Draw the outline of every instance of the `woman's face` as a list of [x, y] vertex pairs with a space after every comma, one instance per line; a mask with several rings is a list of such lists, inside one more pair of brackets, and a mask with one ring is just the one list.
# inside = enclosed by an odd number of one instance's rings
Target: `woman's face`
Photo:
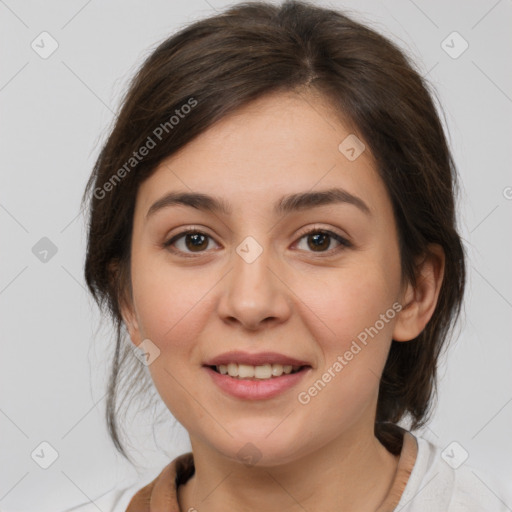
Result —
[[[343, 438], [347, 440], [373, 432], [379, 382], [391, 342], [402, 299], [398, 242], [392, 207], [370, 153], [319, 97], [274, 93], [225, 118], [163, 163], [138, 190], [134, 219], [131, 268], [133, 307], [126, 315], [133, 344], [139, 345], [143, 340], [154, 385], [171, 412], [189, 432], [192, 443], [232, 458], [271, 465], [294, 460]], [[177, 201], [169, 194], [201, 194], [201, 198]], [[219, 202], [225, 210], [207, 208]]]

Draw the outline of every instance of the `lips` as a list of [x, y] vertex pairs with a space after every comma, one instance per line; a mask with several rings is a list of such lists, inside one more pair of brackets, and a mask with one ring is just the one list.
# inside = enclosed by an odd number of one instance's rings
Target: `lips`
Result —
[[213, 384], [225, 394], [243, 400], [262, 400], [271, 399], [285, 393], [298, 386], [299, 384], [313, 369], [309, 366], [303, 366], [297, 372], [269, 378], [246, 378], [232, 377], [228, 375], [224, 375], [216, 371], [209, 366], [204, 366], [203, 368]]
[[270, 399], [281, 394], [295, 386], [312, 370], [312, 365], [306, 361], [273, 352], [263, 352], [252, 354], [246, 352], [232, 351], [220, 355], [207, 361], [203, 366], [214, 383], [224, 392], [239, 399], [254, 400]]
[[239, 365], [260, 366], [268, 364], [273, 365], [291, 366], [293, 367], [312, 366], [309, 362], [290, 357], [285, 355], [273, 352], [262, 352], [253, 354], [240, 351], [232, 351], [220, 355], [205, 362], [203, 366], [217, 367], [221, 365], [228, 365], [232, 363]]

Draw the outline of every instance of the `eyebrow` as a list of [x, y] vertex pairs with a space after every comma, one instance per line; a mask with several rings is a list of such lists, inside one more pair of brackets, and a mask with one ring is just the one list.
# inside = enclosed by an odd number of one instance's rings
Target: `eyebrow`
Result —
[[[279, 215], [321, 206], [333, 204], [349, 204], [354, 206], [366, 214], [371, 216], [371, 210], [362, 199], [341, 188], [333, 188], [322, 191], [296, 193], [284, 196], [278, 200], [274, 206], [274, 214]], [[149, 209], [146, 215], [146, 219], [161, 209], [177, 205], [183, 205], [206, 211], [228, 215], [233, 213], [229, 203], [220, 198], [201, 193], [179, 192], [170, 192], [156, 201]]]

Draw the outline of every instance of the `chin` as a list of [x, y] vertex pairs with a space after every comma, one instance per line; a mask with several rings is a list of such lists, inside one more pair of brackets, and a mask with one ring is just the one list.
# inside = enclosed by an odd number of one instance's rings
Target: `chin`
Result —
[[293, 462], [305, 455], [307, 448], [304, 444], [304, 438], [300, 439], [290, 439], [290, 437], [277, 434], [272, 434], [268, 435], [268, 430], [257, 435], [238, 432], [233, 438], [224, 439], [225, 442], [218, 444], [212, 441], [211, 444], [222, 456], [248, 466], [265, 467], [270, 467], [277, 466]]

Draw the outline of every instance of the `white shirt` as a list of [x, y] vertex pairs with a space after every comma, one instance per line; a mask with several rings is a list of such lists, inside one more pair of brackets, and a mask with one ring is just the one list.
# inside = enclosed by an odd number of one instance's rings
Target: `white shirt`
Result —
[[[464, 463], [455, 469], [444, 460], [441, 455], [442, 449], [425, 439], [415, 436], [418, 443], [418, 454], [412, 471], [399, 503], [395, 509], [396, 512], [512, 512], [512, 485], [505, 486], [504, 482]], [[454, 461], [452, 465], [457, 466]]]
[[[399, 502], [393, 512], [512, 512], [512, 483], [508, 485], [494, 477], [488, 475], [466, 464], [458, 465], [456, 449], [450, 451], [444, 456], [450, 463], [449, 465], [442, 457], [440, 448], [424, 438], [414, 436], [418, 444], [418, 450], [415, 463]], [[140, 482], [123, 489], [114, 489], [90, 503], [65, 511], [69, 512], [98, 512], [98, 508], [103, 512], [125, 512], [128, 505], [134, 494], [148, 482]]]

